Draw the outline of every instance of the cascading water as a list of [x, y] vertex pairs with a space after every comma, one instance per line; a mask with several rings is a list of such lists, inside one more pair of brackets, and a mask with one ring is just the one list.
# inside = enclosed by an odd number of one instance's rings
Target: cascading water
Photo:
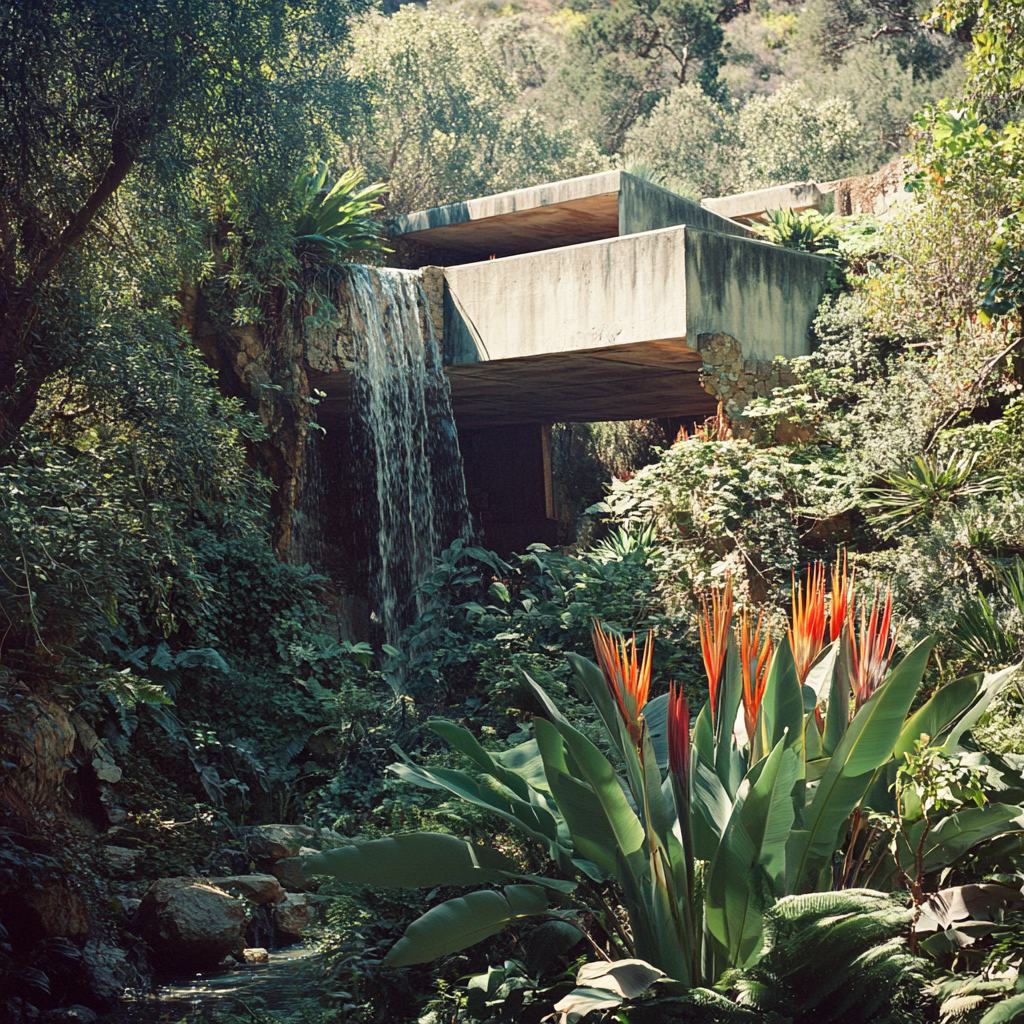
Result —
[[346, 270], [352, 345], [350, 368], [353, 378], [351, 408], [354, 467], [366, 520], [376, 523], [376, 535], [367, 537], [372, 602], [386, 641], [394, 645], [403, 627], [423, 608], [413, 601], [417, 584], [430, 569], [441, 546], [459, 536], [468, 537], [469, 521], [462, 464], [440, 348], [434, 334], [418, 272], [353, 266]]

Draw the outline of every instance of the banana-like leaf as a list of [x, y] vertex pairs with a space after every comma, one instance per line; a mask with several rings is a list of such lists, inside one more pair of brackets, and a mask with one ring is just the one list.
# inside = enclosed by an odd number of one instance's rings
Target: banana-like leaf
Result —
[[732, 801], [713, 768], [700, 759], [696, 759], [692, 780], [692, 799], [691, 822], [694, 844], [694, 856], [699, 860], [711, 862], [732, 813]]
[[851, 688], [850, 672], [851, 643], [848, 630], [844, 630], [843, 635], [837, 642], [837, 655], [833, 663], [833, 672], [828, 689], [828, 702], [823, 739], [823, 753], [829, 757], [836, 749], [849, 725], [850, 717]]
[[784, 733], [767, 758], [759, 765], [756, 780], [746, 779], [740, 794], [750, 784], [744, 799], [738, 799], [711, 866], [705, 905], [705, 918], [708, 929], [721, 945], [728, 966], [741, 966], [760, 949], [763, 922], [761, 902], [766, 889], [780, 896], [785, 882], [786, 846], [794, 820], [792, 788], [801, 775], [802, 763], [798, 751], [788, 743]]
[[535, 737], [506, 751], [491, 753], [491, 757], [495, 762], [524, 779], [532, 790], [551, 796], [547, 782], [542, 761]]
[[527, 917], [541, 915], [547, 912], [547, 901], [542, 888], [526, 885], [509, 885], [501, 892], [490, 890], [474, 892], [434, 907], [411, 924], [402, 937], [389, 952], [382, 962], [395, 967], [426, 963], [444, 955], [459, 951], [503, 930], [509, 924]]
[[522, 800], [531, 802], [530, 786], [522, 776], [497, 763], [469, 731], [447, 720], [439, 719], [430, 719], [427, 724], [453, 747], [465, 754], [483, 770], [509, 789]]
[[605, 731], [614, 750], [622, 757], [623, 751], [619, 711], [609, 691], [607, 683], [598, 665], [591, 661], [568, 651], [566, 656], [581, 687], [593, 703], [599, 714], [605, 727]]
[[804, 685], [812, 691], [815, 697], [816, 703], [820, 703], [828, 699], [835, 671], [836, 663], [839, 653], [840, 640], [836, 640], [823, 649], [808, 672]]
[[716, 746], [716, 770], [731, 799], [735, 797], [745, 773], [745, 761], [732, 738], [733, 731], [742, 699], [742, 660], [736, 645], [735, 633], [730, 629], [726, 656], [721, 677], [715, 720]]
[[1012, 679], [1021, 669], [1021, 665], [1017, 664], [993, 673], [985, 673], [977, 697], [972, 705], [963, 715], [950, 732], [944, 745], [945, 753], [953, 753], [959, 749], [962, 736], [976, 725], [994, 698]]
[[927, 638], [915, 647], [887, 677], [872, 697], [861, 707], [840, 740], [805, 815], [805, 828], [791, 833], [787, 856], [788, 892], [800, 892], [809, 878], [816, 877], [830, 860], [836, 846], [841, 827], [865, 793], [876, 769], [889, 760], [921, 680], [935, 639]]
[[570, 725], [536, 719], [535, 729], [548, 780], [557, 805], [567, 824], [580, 854], [593, 862], [610, 875], [617, 875], [617, 850], [629, 861], [642, 850], [645, 830], [627, 801], [612, 766], [592, 743]]
[[914, 744], [923, 735], [927, 735], [933, 741], [940, 739], [946, 731], [952, 727], [965, 710], [978, 696], [982, 679], [979, 673], [952, 681], [940, 689], [916, 712], [907, 721], [894, 748], [894, 756], [899, 759], [913, 750]]
[[323, 874], [330, 875], [351, 883], [391, 887], [417, 888], [444, 885], [474, 885], [498, 880], [506, 873], [518, 871], [517, 864], [493, 849], [476, 845], [446, 834], [421, 832], [393, 836], [329, 850], [302, 860], [302, 870], [305, 875]]
[[772, 750], [788, 732], [788, 743], [802, 745], [804, 712], [801, 688], [788, 637], [779, 646], [773, 658], [766, 683], [760, 713], [763, 717], [768, 739], [768, 750]]
[[[1024, 807], [991, 802], [982, 807], [966, 807], [940, 820], [929, 832], [925, 840], [923, 865], [925, 872], [937, 871], [950, 865], [977, 844], [1005, 834], [1024, 832]], [[901, 862], [909, 873], [925, 824], [922, 819], [906, 830], [912, 849], [908, 849], [906, 841], [902, 835], [898, 836]]]
[[1009, 1024], [1024, 1021], [1024, 994], [1011, 996], [992, 1007], [981, 1019], [979, 1024]]
[[[668, 767], [667, 714], [668, 710], [668, 695], [667, 693], [648, 701], [643, 710], [644, 719], [647, 725], [648, 732], [658, 766], [663, 769]], [[710, 721], [708, 717], [708, 733], [710, 738]], [[702, 712], [709, 706], [705, 704]]]
[[566, 841], [568, 837], [561, 834], [558, 821], [550, 811], [536, 803], [529, 803], [509, 794], [483, 787], [464, 773], [453, 769], [428, 769], [408, 763], [390, 765], [388, 770], [399, 777], [425, 788], [443, 789], [482, 808], [493, 812], [515, 825], [536, 841], [549, 849], [553, 858], [559, 859], [558, 848], [567, 853]]
[[638, 997], [659, 978], [664, 976], [664, 972], [639, 959], [584, 964], [577, 975], [577, 987], [555, 1004], [551, 1018], [559, 1024], [574, 1024], [589, 1013], [602, 1009], [612, 1009], [620, 1005], [624, 1000]]

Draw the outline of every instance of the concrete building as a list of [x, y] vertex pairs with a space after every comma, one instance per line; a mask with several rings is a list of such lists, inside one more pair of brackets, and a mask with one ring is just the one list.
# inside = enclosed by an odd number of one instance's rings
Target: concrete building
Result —
[[[682, 417], [696, 419], [714, 413], [719, 401], [734, 408], [781, 382], [773, 359], [808, 353], [809, 328], [825, 286], [829, 260], [757, 242], [755, 233], [722, 212], [753, 220], [780, 197], [746, 197], [735, 212], [724, 199], [703, 206], [618, 170], [408, 214], [392, 222], [398, 257], [408, 268], [424, 268], [424, 286], [440, 333], [472, 508], [492, 547], [507, 552], [535, 540], [556, 540], [548, 438], [553, 422]], [[794, 186], [809, 206], [821, 199], [815, 187]]]

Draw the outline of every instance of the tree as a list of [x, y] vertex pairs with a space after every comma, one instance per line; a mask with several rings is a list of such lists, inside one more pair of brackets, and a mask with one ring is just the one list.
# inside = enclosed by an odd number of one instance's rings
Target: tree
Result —
[[[215, 0], [171, 0], [157, 5], [126, 0], [41, 0], [6, 4], [0, 12], [0, 135], [5, 139], [0, 162], [0, 445], [6, 445], [31, 414], [44, 381], [79, 354], [102, 317], [81, 318], [86, 241], [96, 241], [100, 259], [147, 244], [146, 221], [184, 214], [193, 225], [200, 191], [209, 202], [224, 201], [243, 170], [250, 180], [242, 194], [253, 200], [262, 168], [265, 185], [328, 138], [327, 125], [346, 121], [348, 105], [338, 59], [345, 47], [350, 0], [241, 0], [227, 5]], [[115, 204], [129, 180], [137, 191], [140, 222], [127, 228]]]
[[487, 39], [462, 16], [430, 8], [423, 9], [409, 4], [392, 17], [369, 16], [357, 28], [350, 72], [369, 97], [369, 111], [345, 144], [348, 165], [363, 168], [371, 179], [389, 183], [388, 209], [392, 214], [468, 198], [487, 192], [522, 187], [546, 180], [589, 173], [601, 167], [597, 151], [570, 125], [554, 130], [541, 114], [519, 107], [520, 88], [514, 73], [506, 69], [499, 53], [500, 38]]
[[597, 109], [602, 141], [611, 152], [619, 149], [628, 129], [674, 89], [694, 81], [712, 97], [721, 95], [718, 73], [725, 60], [723, 49], [724, 33], [717, 19], [720, 7], [709, 0], [629, 0], [623, 3], [597, 7], [573, 33], [569, 43], [569, 58], [561, 76], [563, 90], [576, 95]]

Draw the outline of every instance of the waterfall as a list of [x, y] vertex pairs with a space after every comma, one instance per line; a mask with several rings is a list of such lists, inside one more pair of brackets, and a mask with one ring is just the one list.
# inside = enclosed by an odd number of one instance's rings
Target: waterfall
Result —
[[469, 520], [461, 458], [439, 343], [433, 332], [418, 272], [353, 266], [346, 269], [352, 348], [349, 365], [353, 380], [351, 399], [353, 473], [365, 522], [371, 605], [387, 642], [395, 645], [401, 631], [423, 607], [412, 602], [417, 584], [431, 568], [440, 548], [458, 536], [468, 536]]

